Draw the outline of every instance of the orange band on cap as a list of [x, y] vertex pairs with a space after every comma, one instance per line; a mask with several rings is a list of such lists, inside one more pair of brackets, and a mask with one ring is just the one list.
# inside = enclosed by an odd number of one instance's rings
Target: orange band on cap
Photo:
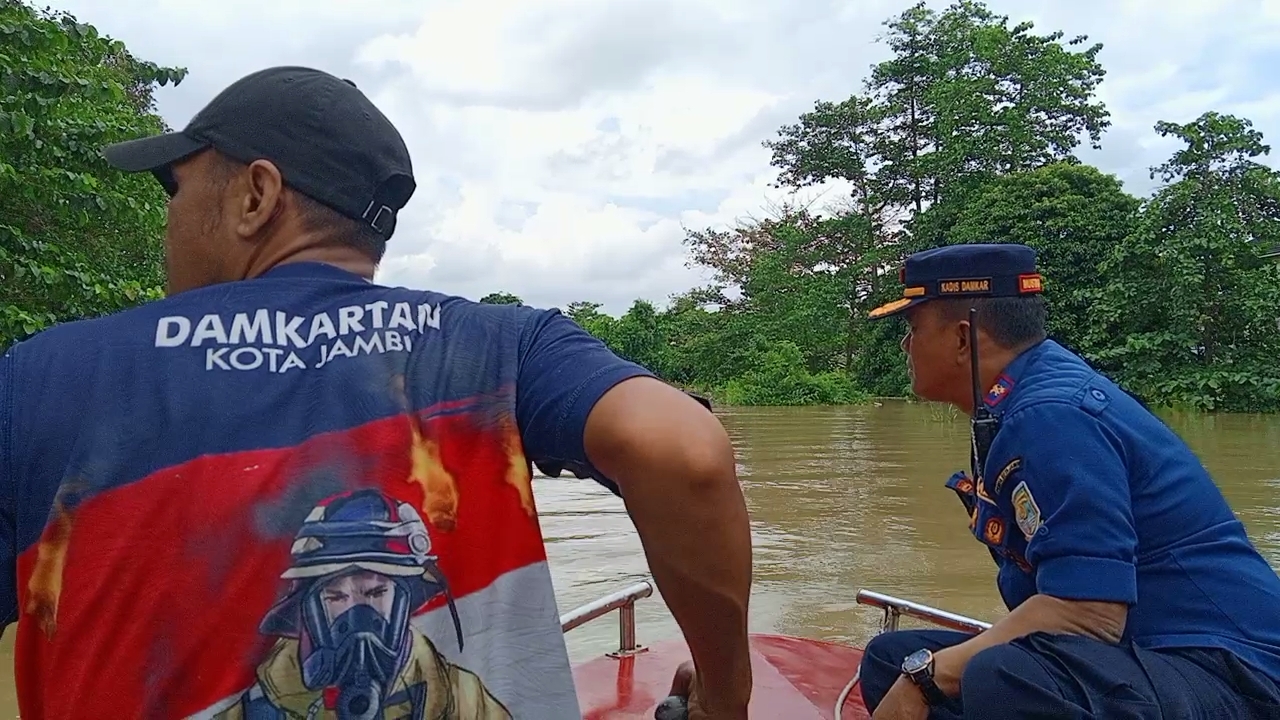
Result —
[[1038, 274], [1025, 274], [1019, 276], [1019, 293], [1037, 293], [1042, 292], [1042, 277]]

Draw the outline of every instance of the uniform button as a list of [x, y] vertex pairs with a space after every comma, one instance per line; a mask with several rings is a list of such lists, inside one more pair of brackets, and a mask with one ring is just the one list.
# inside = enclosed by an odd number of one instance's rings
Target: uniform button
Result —
[[1091, 392], [1092, 397], [1097, 400], [1101, 401], [1106, 399], [1106, 395], [1102, 391], [1094, 388]]

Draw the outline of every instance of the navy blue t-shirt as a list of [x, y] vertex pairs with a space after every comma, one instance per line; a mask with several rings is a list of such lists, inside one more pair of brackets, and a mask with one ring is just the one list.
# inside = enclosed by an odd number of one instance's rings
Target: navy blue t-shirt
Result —
[[1274, 680], [1280, 681], [1280, 578], [1256, 549], [1207, 471], [1180, 437], [1125, 392], [1058, 344], [1048, 340], [1023, 353], [1006, 368], [984, 401], [1002, 421], [981, 476], [975, 484], [958, 474], [947, 484], [969, 499], [972, 531], [997, 557], [999, 591], [1010, 610], [1037, 592], [1065, 599], [1121, 602], [1130, 605], [1124, 639], [1144, 648], [1207, 647], [1227, 649]]
[[54, 327], [8, 350], [0, 367], [0, 620], [18, 623], [16, 670], [23, 717], [135, 716], [272, 717], [331, 716], [337, 703], [372, 697], [391, 716], [435, 716], [446, 707], [469, 717], [571, 717], [579, 712], [531, 489], [530, 461], [610, 483], [591, 467], [584, 452], [585, 419], [598, 399], [620, 381], [650, 373], [621, 359], [559, 312], [473, 302], [429, 292], [383, 287], [326, 264], [283, 265], [260, 278], [194, 290], [112, 316]]

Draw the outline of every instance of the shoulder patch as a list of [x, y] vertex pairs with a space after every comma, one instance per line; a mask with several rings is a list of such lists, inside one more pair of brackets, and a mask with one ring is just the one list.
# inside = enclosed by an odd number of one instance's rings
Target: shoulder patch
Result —
[[992, 517], [986, 520], [984, 528], [984, 536], [986, 543], [990, 545], [999, 546], [1003, 544], [1005, 528], [1004, 521], [998, 517]]
[[998, 378], [988, 391], [985, 398], [985, 404], [990, 407], [994, 407], [1004, 400], [1014, 385], [1014, 381], [1006, 375], [1002, 374]]
[[1009, 476], [1020, 468], [1023, 460], [1019, 457], [1014, 457], [997, 474], [993, 490], [994, 495], [999, 496], [1002, 486]]
[[1025, 481], [1016, 486], [1011, 497], [1016, 523], [1028, 542], [1042, 524], [1041, 512]]

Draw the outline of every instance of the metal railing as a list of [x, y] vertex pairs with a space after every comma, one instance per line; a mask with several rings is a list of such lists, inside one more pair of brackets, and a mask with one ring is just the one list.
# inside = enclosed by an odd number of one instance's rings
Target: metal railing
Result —
[[616, 610], [619, 615], [619, 650], [608, 654], [613, 657], [620, 657], [634, 654], [643, 650], [636, 638], [635, 603], [641, 599], [649, 597], [653, 594], [654, 588], [650, 581], [643, 581], [576, 608], [560, 617], [562, 632], [567, 632]]
[[868, 590], [860, 590], [856, 597], [856, 603], [883, 609], [884, 615], [881, 627], [881, 632], [898, 630], [900, 616], [907, 616], [926, 621], [942, 627], [962, 632], [978, 633], [990, 628], [991, 624], [961, 615], [907, 600]]
[[[653, 595], [654, 587], [651, 581], [644, 580], [578, 607], [560, 617], [562, 632], [568, 632], [614, 611], [618, 612], [619, 649], [609, 655], [615, 657], [631, 655], [643, 650], [636, 637], [635, 603]], [[865, 589], [858, 591], [856, 598], [858, 604], [882, 609], [883, 613], [880, 632], [899, 630], [899, 619], [904, 616], [915, 618], [945, 628], [967, 633], [978, 633], [990, 628], [991, 624], [976, 619], [900, 598]]]
[[[868, 590], [859, 590], [856, 597], [856, 603], [882, 609], [883, 615], [880, 633], [898, 630], [900, 618], [905, 615], [960, 632], [979, 633], [992, 626], [988, 623], [926, 605]], [[853, 690], [860, 683], [860, 673], [856, 671], [838, 695], [833, 710], [833, 717], [842, 718], [844, 707]]]

